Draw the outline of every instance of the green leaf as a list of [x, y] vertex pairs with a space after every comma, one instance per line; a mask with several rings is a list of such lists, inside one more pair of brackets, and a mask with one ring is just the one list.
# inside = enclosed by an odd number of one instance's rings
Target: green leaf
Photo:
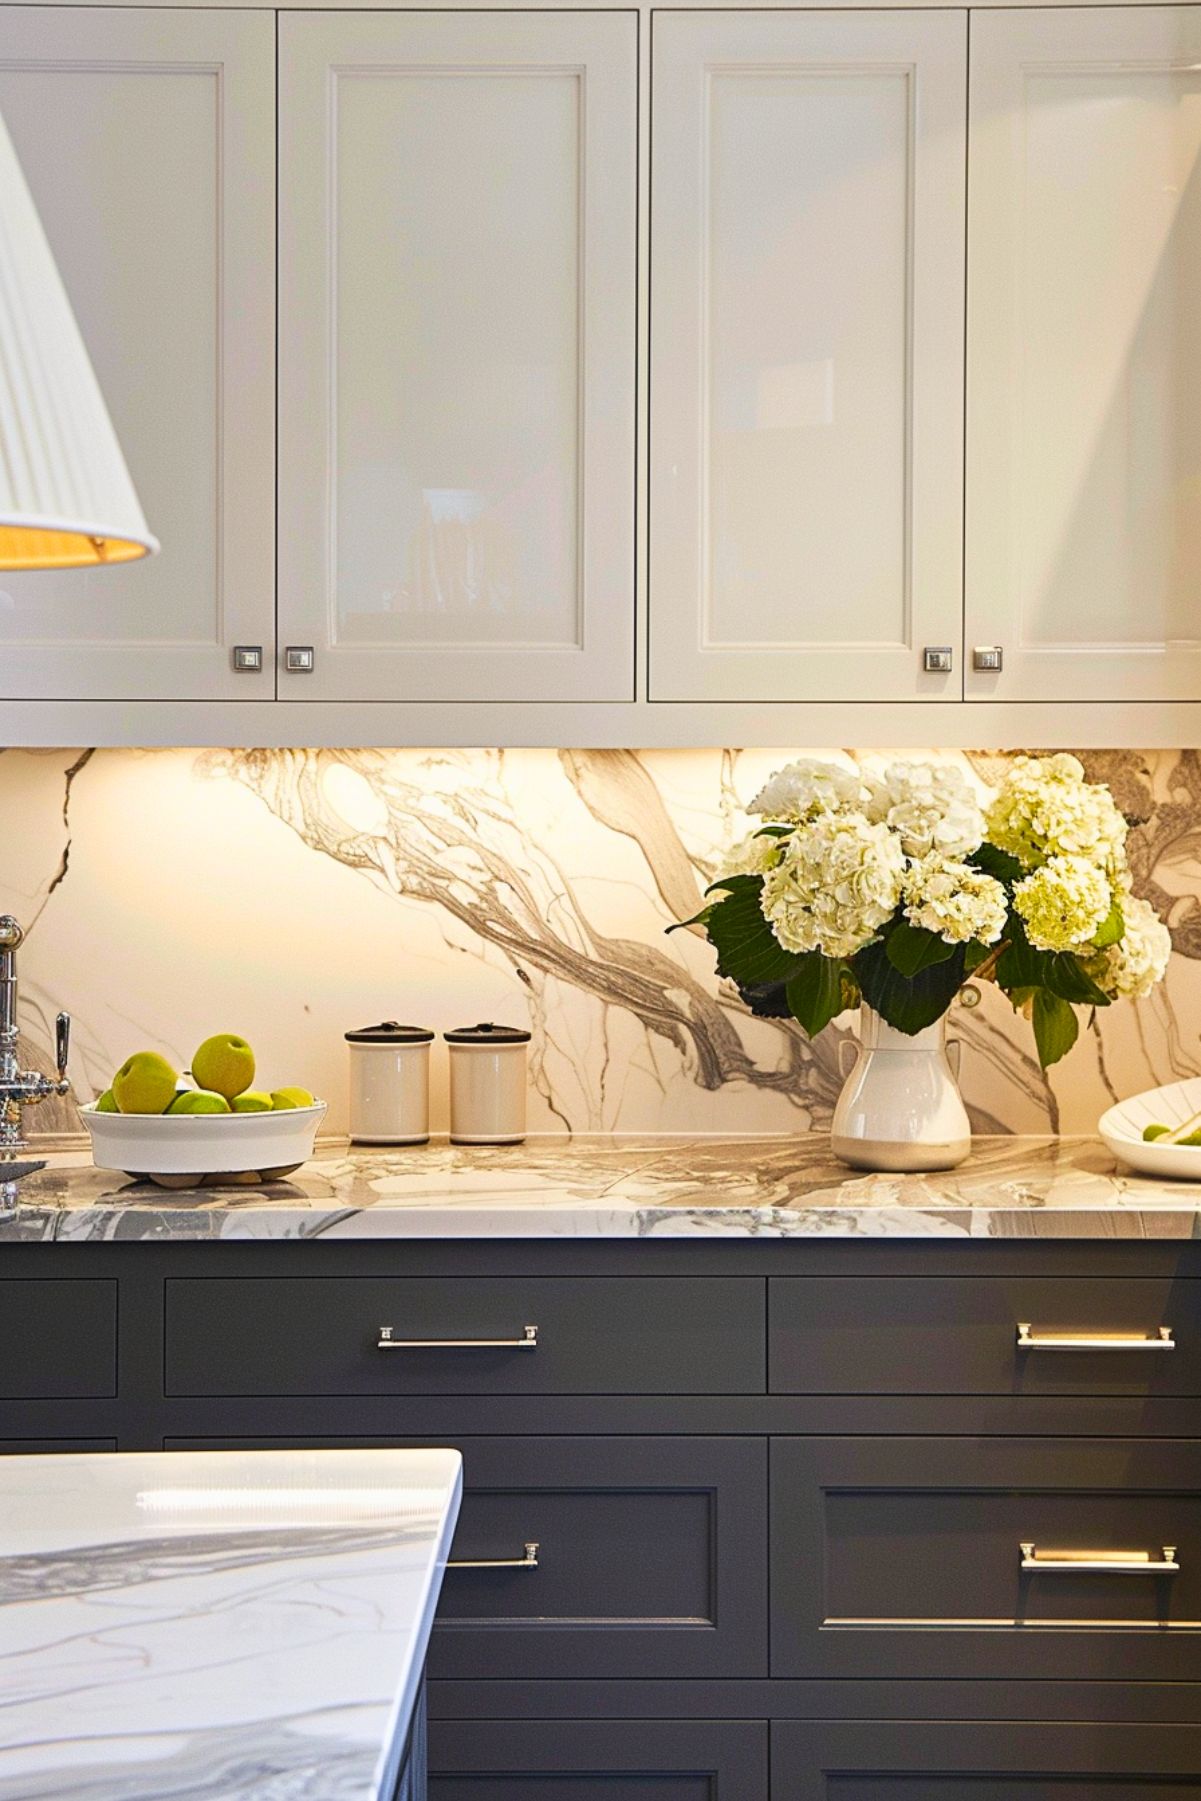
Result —
[[1096, 1007], [1110, 1005], [1110, 999], [1088, 976], [1076, 956], [1069, 952], [1051, 954], [1045, 981], [1047, 987], [1058, 997], [1069, 1002]]
[[965, 948], [965, 974], [969, 975], [992, 955], [997, 946], [987, 945], [975, 940], [968, 943]]
[[1093, 945], [1098, 949], [1103, 949], [1120, 942], [1124, 934], [1125, 924], [1124, 917], [1119, 903], [1115, 900], [1106, 919], [1093, 938]]
[[986, 842], [981, 845], [965, 859], [968, 863], [1001, 881], [1011, 885], [1022, 878], [1025, 872], [1019, 860], [1009, 853], [1005, 852]]
[[759, 900], [763, 879], [752, 876], [731, 878], [728, 893], [714, 907], [707, 924], [707, 932], [718, 953], [717, 972], [748, 988], [790, 979], [799, 969], [802, 957], [782, 948], [762, 913]]
[[697, 924], [707, 925], [718, 903], [711, 903], [687, 920], [676, 922], [665, 928], [665, 934], [669, 935], [673, 932]]
[[843, 1008], [843, 962], [829, 958], [815, 950], [800, 959], [801, 966], [787, 983], [786, 994], [789, 1008], [810, 1038], [815, 1037]]
[[718, 878], [705, 889], [705, 893], [723, 892], [734, 893], [752, 891], [757, 895], [762, 885], [762, 875], [738, 873]]
[[1040, 989], [1034, 994], [1032, 1020], [1040, 1064], [1045, 1069], [1062, 1058], [1075, 1044], [1079, 1030], [1077, 1018], [1072, 1008], [1063, 998], [1044, 989]]
[[911, 978], [903, 976], [892, 963], [882, 942], [877, 941], [855, 954], [853, 966], [864, 1000], [897, 1030], [912, 1036], [945, 1014], [962, 982], [965, 958], [963, 945], [953, 947], [949, 957], [924, 969]]
[[1018, 988], [1036, 988], [1046, 986], [1050, 954], [1030, 946], [1023, 923], [1018, 915], [1010, 912], [1004, 934], [1009, 943], [999, 959], [996, 970], [998, 985], [1008, 993]]
[[886, 953], [894, 968], [903, 976], [912, 978], [928, 967], [946, 960], [954, 953], [955, 946], [925, 928], [915, 926], [903, 918], [893, 929], [885, 940]]

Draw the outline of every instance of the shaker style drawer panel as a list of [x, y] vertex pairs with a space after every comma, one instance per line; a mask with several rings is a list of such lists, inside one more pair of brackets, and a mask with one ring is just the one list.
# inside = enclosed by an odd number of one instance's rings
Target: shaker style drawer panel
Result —
[[811, 1722], [777, 1721], [772, 1726], [772, 1801], [1092, 1801], [1201, 1801], [1201, 1729], [1195, 1725], [1080, 1724], [996, 1722]]
[[1201, 1395], [1201, 1281], [1136, 1278], [962, 1277], [783, 1277], [769, 1279], [769, 1382], [774, 1392], [815, 1394], [1132, 1395]]
[[[743, 1438], [459, 1438], [450, 1436], [464, 1458], [464, 1496], [430, 1646], [429, 1674], [443, 1678], [752, 1677], [767, 1674], [767, 1441]], [[446, 1438], [267, 1439], [169, 1438], [164, 1449], [261, 1448], [445, 1444]]]
[[598, 1801], [598, 1792], [610, 1801], [768, 1801], [767, 1724], [756, 1720], [525, 1720], [509, 1722], [434, 1719], [429, 1726], [429, 1801], [570, 1801]]
[[117, 1282], [105, 1279], [0, 1279], [0, 1399], [99, 1398], [116, 1394], [116, 1346]]
[[170, 1279], [166, 1284], [166, 1394], [173, 1395], [762, 1393], [764, 1385], [764, 1288], [757, 1280], [700, 1278], [456, 1278], [452, 1281], [410, 1278], [286, 1279]]
[[1046, 1678], [1149, 1680], [1195, 1679], [1201, 1663], [1201, 1444], [1195, 1441], [890, 1439], [775, 1439], [771, 1451], [772, 1673], [775, 1677]]

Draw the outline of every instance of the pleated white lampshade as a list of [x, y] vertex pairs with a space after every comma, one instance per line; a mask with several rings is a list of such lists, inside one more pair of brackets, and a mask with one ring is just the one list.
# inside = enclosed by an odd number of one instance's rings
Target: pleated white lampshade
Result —
[[149, 531], [76, 321], [4, 121], [0, 118], [0, 569], [64, 568], [126, 562], [156, 551], [159, 545]]

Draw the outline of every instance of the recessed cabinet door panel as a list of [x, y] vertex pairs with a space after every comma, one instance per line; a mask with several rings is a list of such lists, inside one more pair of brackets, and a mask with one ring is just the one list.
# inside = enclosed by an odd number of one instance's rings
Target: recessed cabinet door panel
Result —
[[933, 1801], [1057, 1801], [1191, 1801], [1201, 1801], [1201, 1729], [1194, 1725], [1081, 1724], [1001, 1722], [881, 1721], [809, 1722], [789, 1720], [772, 1723], [772, 1801]]
[[897, 1438], [775, 1438], [771, 1448], [772, 1676], [795, 1678], [988, 1678], [1159, 1681], [1195, 1679], [1201, 1652], [1201, 1445], [1192, 1441]]
[[1194, 699], [1201, 695], [1201, 171], [1201, 7], [1120, 7], [981, 11], [972, 24], [966, 613], [969, 645], [1001, 645], [1002, 672], [967, 675], [970, 699]]
[[[656, 700], [953, 699], [960, 698], [963, 259], [966, 20], [965, 13], [656, 13], [654, 67], [651, 409], [651, 698]], [[951, 673], [923, 670], [926, 645], [954, 650]]]
[[315, 647], [313, 670], [280, 676], [288, 699], [623, 700], [633, 696], [637, 30], [634, 14], [477, 14], [294, 14], [281, 17], [280, 324], [280, 615], [282, 639]]
[[491, 1721], [434, 1719], [429, 1726], [429, 1801], [541, 1801], [596, 1801], [600, 1793], [609, 1801], [768, 1801], [767, 1723], [742, 1720], [543, 1720]]
[[[274, 17], [269, 11], [6, 7], [0, 9], [0, 111], [8, 125], [104, 393], [151, 530], [163, 544], [159, 556], [115, 568], [0, 575], [0, 696], [12, 699], [264, 699], [274, 694]], [[261, 672], [236, 673], [232, 653], [236, 643], [262, 647]]]

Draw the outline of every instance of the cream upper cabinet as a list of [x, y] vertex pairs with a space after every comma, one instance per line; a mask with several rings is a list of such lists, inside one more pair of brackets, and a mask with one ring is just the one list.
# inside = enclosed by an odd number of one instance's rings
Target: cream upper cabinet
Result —
[[[280, 180], [279, 603], [282, 695], [290, 699], [472, 701], [627, 700], [633, 697], [634, 613], [637, 27], [634, 13], [282, 13], [280, 21]], [[312, 669], [289, 670], [288, 646], [312, 650]]]
[[1009, 700], [1164, 700], [1201, 697], [1201, 7], [1132, 7], [985, 11], [972, 20], [966, 616], [969, 648], [997, 645], [1004, 655], [1000, 673], [968, 673], [968, 697]]
[[[0, 575], [0, 699], [263, 699], [274, 693], [274, 16], [270, 12], [1, 6], [0, 11], [0, 103], [100, 380], [151, 528], [164, 546], [158, 557], [110, 569]], [[231, 653], [237, 643], [262, 646], [262, 672], [237, 674]]]
[[[963, 294], [966, 14], [949, 12], [668, 12], [655, 15], [652, 168], [650, 695], [655, 701], [948, 700], [960, 698]], [[952, 671], [927, 671], [925, 647], [954, 651]]]

